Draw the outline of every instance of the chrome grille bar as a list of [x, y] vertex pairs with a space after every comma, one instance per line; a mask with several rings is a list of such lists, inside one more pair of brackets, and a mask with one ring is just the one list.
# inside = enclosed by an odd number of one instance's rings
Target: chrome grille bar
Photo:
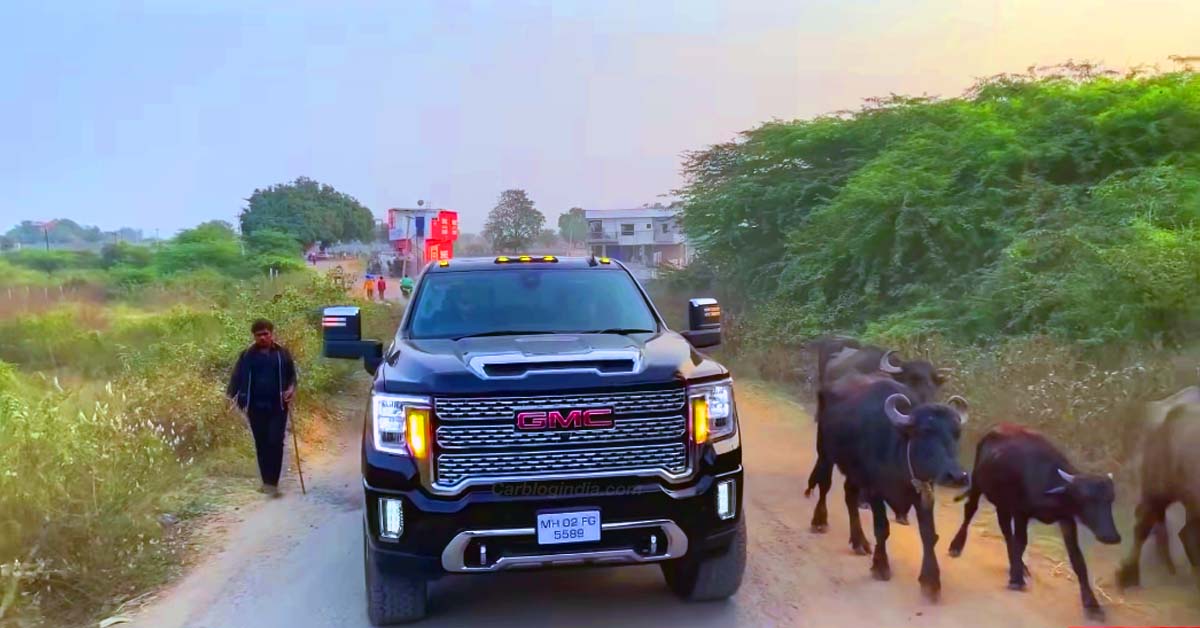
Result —
[[[474, 485], [527, 480], [544, 480], [589, 477], [654, 476], [677, 483], [691, 473], [694, 452], [689, 448], [685, 389], [529, 396], [465, 398], [434, 398], [434, 454], [428, 486], [437, 493], [452, 494]], [[517, 430], [515, 417], [520, 412], [564, 412], [591, 408], [611, 409], [613, 426], [601, 428], [571, 428], [536, 430]]]
[[613, 428], [542, 431], [531, 431], [517, 430], [511, 419], [501, 423], [474, 424], [460, 425], [455, 424], [439, 426], [436, 431], [437, 446], [444, 450], [457, 450], [470, 448], [495, 449], [518, 446], [594, 444], [605, 444], [680, 439], [686, 434], [686, 419], [682, 414], [659, 418], [620, 418], [615, 420]]
[[676, 475], [682, 475], [688, 471], [688, 458], [685, 444], [681, 442], [675, 444], [610, 448], [594, 448], [567, 450], [548, 450], [525, 452], [473, 454], [448, 453], [437, 456], [436, 470], [438, 483], [444, 487], [451, 487], [465, 480], [475, 480], [518, 476], [533, 479], [547, 475], [596, 472], [633, 471], [653, 469]]
[[560, 410], [564, 408], [611, 408], [615, 416], [680, 412], [684, 406], [687, 394], [681, 389], [674, 390], [568, 395], [477, 398], [436, 398], [434, 403], [437, 416], [442, 423], [462, 421], [512, 418], [516, 412], [531, 410]]

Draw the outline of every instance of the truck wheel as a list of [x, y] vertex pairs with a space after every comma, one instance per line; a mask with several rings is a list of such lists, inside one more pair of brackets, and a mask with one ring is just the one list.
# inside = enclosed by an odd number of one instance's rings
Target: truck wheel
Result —
[[426, 616], [427, 592], [427, 581], [419, 577], [408, 577], [386, 572], [380, 568], [364, 534], [364, 560], [368, 617], [373, 626], [385, 626], [418, 621]]
[[692, 602], [723, 600], [736, 593], [741, 583], [746, 563], [747, 533], [744, 522], [739, 522], [733, 541], [728, 548], [719, 554], [702, 556], [688, 556], [662, 564], [662, 571], [669, 588], [682, 599]]

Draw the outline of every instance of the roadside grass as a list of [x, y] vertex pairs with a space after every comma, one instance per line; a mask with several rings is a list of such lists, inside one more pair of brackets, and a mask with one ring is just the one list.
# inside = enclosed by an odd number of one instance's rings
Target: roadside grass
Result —
[[[344, 293], [311, 273], [297, 273], [272, 282], [204, 282], [126, 294], [120, 301], [59, 303], [45, 310], [0, 319], [0, 626], [76, 625], [109, 612], [167, 579], [190, 554], [190, 522], [249, 491], [256, 475], [252, 446], [242, 418], [229, 410], [223, 393], [228, 371], [237, 353], [249, 343], [249, 321], [262, 316], [274, 321], [280, 341], [294, 353], [301, 376], [295, 414], [297, 431], [322, 432], [317, 422], [331, 414], [335, 395], [360, 365], [320, 359], [319, 308], [348, 300]], [[376, 330], [396, 323], [400, 308], [362, 303]]]

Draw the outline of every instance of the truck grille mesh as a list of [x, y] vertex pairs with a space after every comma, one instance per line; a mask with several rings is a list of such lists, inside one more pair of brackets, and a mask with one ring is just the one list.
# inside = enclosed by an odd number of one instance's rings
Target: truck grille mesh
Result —
[[[435, 435], [434, 488], [451, 491], [469, 483], [543, 478], [553, 476], [598, 474], [619, 475], [626, 471], [630, 475], [660, 474], [675, 477], [686, 475], [690, 468], [687, 443], [686, 392], [682, 388], [677, 390], [567, 395], [473, 398], [435, 398]], [[515, 414], [524, 411], [565, 411], [589, 408], [612, 408], [613, 427], [604, 428], [516, 430]]]
[[435, 410], [441, 422], [455, 422], [465, 420], [512, 419], [516, 412], [532, 410], [561, 410], [567, 408], [612, 408], [615, 415], [643, 415], [663, 412], [682, 411], [685, 400], [685, 390], [677, 390], [575, 395], [475, 398], [435, 398]]
[[686, 473], [688, 465], [685, 445], [681, 442], [675, 444], [597, 449], [551, 450], [497, 454], [443, 454], [438, 457], [437, 473], [439, 482], [446, 485], [455, 485], [466, 479], [517, 476], [535, 478], [543, 475], [569, 473], [589, 473], [659, 469], [675, 474]]

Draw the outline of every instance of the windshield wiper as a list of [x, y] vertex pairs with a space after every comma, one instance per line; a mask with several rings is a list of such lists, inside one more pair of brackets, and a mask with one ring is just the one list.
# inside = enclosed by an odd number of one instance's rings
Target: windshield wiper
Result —
[[489, 337], [493, 336], [538, 335], [554, 334], [559, 332], [539, 330], [498, 330], [492, 331], [475, 333], [454, 337], [453, 340], [459, 340], [468, 338]]
[[586, 330], [572, 333], [585, 334], [617, 334], [624, 335], [640, 333], [653, 333], [657, 330], [637, 328], [608, 328], [610, 329], [592, 330]]

